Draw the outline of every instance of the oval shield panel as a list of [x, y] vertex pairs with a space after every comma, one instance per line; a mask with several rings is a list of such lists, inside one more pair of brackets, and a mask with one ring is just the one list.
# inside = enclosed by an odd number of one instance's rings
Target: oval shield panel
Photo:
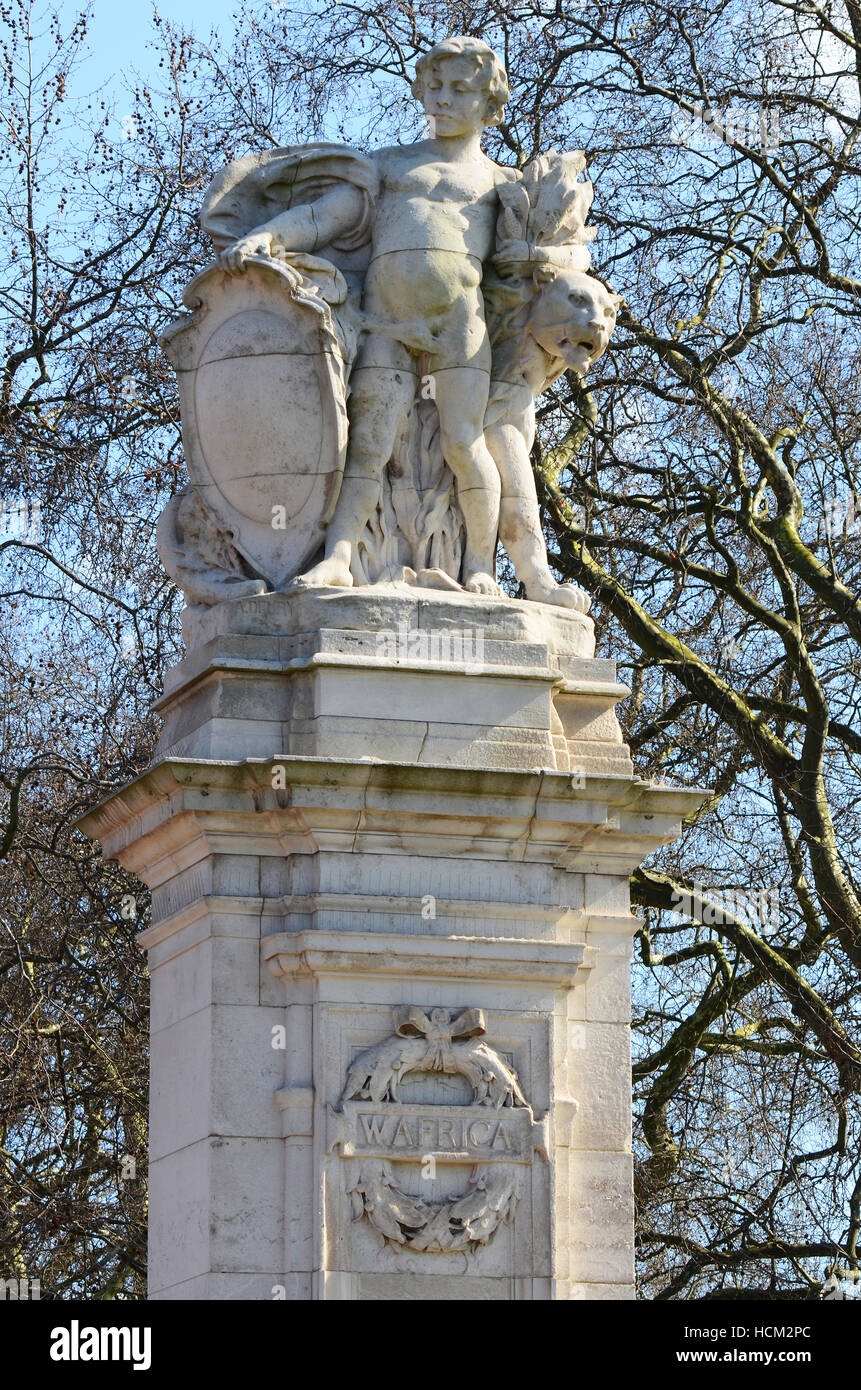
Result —
[[194, 311], [173, 324], [161, 341], [177, 372], [180, 388], [184, 447], [189, 477], [212, 514], [250, 566], [276, 589], [284, 587], [312, 557], [323, 539], [322, 526], [337, 497], [344, 464], [347, 436], [345, 361], [330, 309], [317, 287], [291, 266], [263, 258], [250, 261], [242, 274], [233, 275], [213, 266], [189, 284], [184, 300]]

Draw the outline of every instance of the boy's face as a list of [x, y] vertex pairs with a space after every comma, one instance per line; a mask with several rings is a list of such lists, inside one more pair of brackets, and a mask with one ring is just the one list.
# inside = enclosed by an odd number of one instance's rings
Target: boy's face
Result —
[[431, 66], [424, 78], [422, 100], [425, 112], [432, 124], [433, 133], [438, 138], [452, 138], [480, 131], [488, 123], [490, 102], [487, 89], [480, 70], [474, 60], [460, 56], [451, 56], [440, 59]]

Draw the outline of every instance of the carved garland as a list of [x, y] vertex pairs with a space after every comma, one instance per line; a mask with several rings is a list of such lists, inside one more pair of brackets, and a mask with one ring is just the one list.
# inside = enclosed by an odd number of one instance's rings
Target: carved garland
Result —
[[[486, 1030], [483, 1010], [465, 1009], [453, 1018], [450, 1010], [435, 1008], [427, 1013], [416, 1007], [394, 1009], [395, 1032], [390, 1038], [362, 1052], [351, 1064], [340, 1102], [363, 1101], [398, 1105], [397, 1085], [408, 1072], [433, 1071], [466, 1076], [473, 1089], [473, 1104], [491, 1109], [528, 1108], [515, 1072], [501, 1056], [481, 1039]], [[476, 1164], [472, 1170], [467, 1191], [444, 1202], [430, 1202], [406, 1193], [395, 1182], [394, 1165], [384, 1158], [365, 1158], [348, 1188], [355, 1221], [365, 1216], [387, 1244], [417, 1252], [440, 1253], [473, 1250], [488, 1243], [500, 1225], [511, 1222], [525, 1183], [521, 1168], [500, 1164]]]
[[354, 1220], [364, 1215], [387, 1243], [426, 1253], [449, 1253], [486, 1245], [501, 1224], [511, 1222], [523, 1189], [523, 1176], [514, 1170], [501, 1171], [492, 1177], [487, 1166], [474, 1166], [469, 1181], [470, 1189], [457, 1198], [441, 1203], [431, 1203], [404, 1193], [395, 1183], [391, 1165], [385, 1160], [365, 1161], [348, 1192], [352, 1199]]

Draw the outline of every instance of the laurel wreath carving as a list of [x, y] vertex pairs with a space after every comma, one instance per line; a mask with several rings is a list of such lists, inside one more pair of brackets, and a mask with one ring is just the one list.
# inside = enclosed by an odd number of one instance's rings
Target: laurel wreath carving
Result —
[[477, 1248], [488, 1243], [501, 1224], [511, 1222], [523, 1188], [523, 1175], [516, 1170], [501, 1166], [492, 1174], [488, 1166], [475, 1166], [471, 1173], [467, 1193], [442, 1203], [431, 1203], [405, 1193], [396, 1185], [391, 1164], [385, 1160], [366, 1160], [348, 1191], [352, 1201], [354, 1219], [366, 1217], [387, 1243], [426, 1253], [448, 1253]]
[[[397, 1085], [408, 1072], [429, 1071], [465, 1075], [473, 1087], [473, 1104], [497, 1109], [528, 1106], [513, 1068], [481, 1038], [486, 1031], [484, 1012], [479, 1009], [466, 1009], [453, 1016], [449, 1009], [437, 1008], [427, 1011], [406, 1005], [393, 1011], [395, 1031], [391, 1037], [359, 1054], [350, 1066], [341, 1101], [372, 1101], [379, 1104], [398, 1103]], [[525, 1181], [519, 1167], [505, 1165], [474, 1165], [466, 1192], [446, 1201], [432, 1203], [406, 1193], [395, 1182], [393, 1165], [386, 1159], [364, 1159], [348, 1190], [355, 1220], [365, 1217], [387, 1244], [427, 1253], [446, 1253], [475, 1249], [487, 1243], [502, 1224], [511, 1222]]]
[[527, 1105], [515, 1073], [505, 1060], [480, 1038], [486, 1031], [483, 1011], [476, 1009], [463, 1010], [453, 1020], [450, 1009], [434, 1008], [427, 1014], [417, 1007], [403, 1007], [394, 1011], [395, 1034], [383, 1042], [362, 1052], [350, 1066], [341, 1100], [370, 1100], [376, 1103], [398, 1101], [397, 1085], [405, 1074], [415, 1071], [435, 1071], [466, 1076], [473, 1088], [473, 1104], [497, 1108]]

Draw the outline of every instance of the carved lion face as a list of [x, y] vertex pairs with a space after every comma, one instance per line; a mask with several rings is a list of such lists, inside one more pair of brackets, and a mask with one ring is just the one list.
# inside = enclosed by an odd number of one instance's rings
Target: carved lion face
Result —
[[561, 270], [541, 288], [533, 304], [528, 331], [544, 350], [581, 375], [586, 373], [603, 355], [616, 322], [617, 311], [622, 301], [620, 297], [610, 292], [594, 277], [579, 271]]

